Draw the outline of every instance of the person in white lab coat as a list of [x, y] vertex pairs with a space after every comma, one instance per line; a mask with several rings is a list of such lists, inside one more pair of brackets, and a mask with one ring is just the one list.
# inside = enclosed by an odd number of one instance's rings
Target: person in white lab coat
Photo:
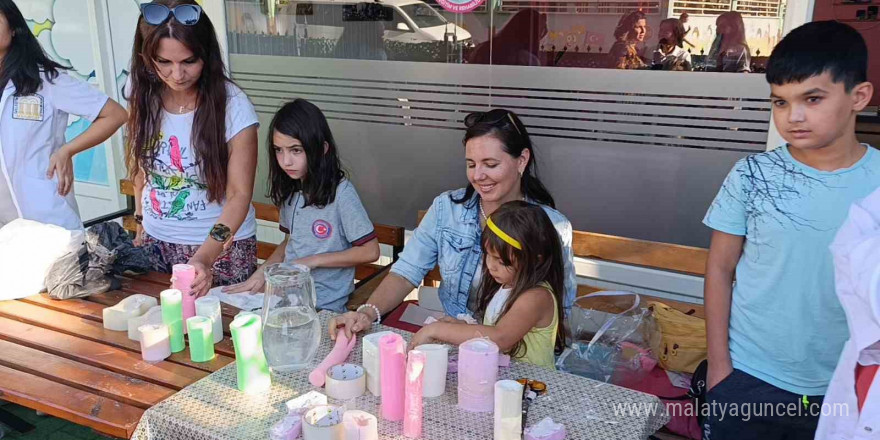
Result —
[[880, 188], [869, 196], [851, 207], [849, 215], [830, 247], [834, 258], [836, 288], [838, 297], [846, 313], [850, 336], [844, 347], [838, 364], [826, 393], [816, 435], [816, 440], [880, 439], [880, 375], [876, 375], [880, 359]]
[[[17, 218], [22, 218], [60, 226], [69, 229], [81, 229], [82, 225], [73, 192], [73, 156], [105, 141], [126, 121], [127, 113], [120, 105], [95, 88], [66, 74], [63, 66], [49, 59], [28, 27], [21, 13], [12, 0], [0, 0], [0, 120], [0, 227]], [[69, 113], [86, 119], [92, 123], [85, 132], [66, 143], [65, 136]]]

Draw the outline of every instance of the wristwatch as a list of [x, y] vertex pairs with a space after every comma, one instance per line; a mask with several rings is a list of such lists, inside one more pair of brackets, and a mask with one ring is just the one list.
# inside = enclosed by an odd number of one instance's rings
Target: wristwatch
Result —
[[209, 232], [209, 236], [215, 240], [221, 243], [226, 243], [231, 237], [231, 229], [227, 226], [220, 223], [216, 223]]
[[137, 214], [135, 214], [134, 217], [136, 224], [141, 225], [143, 222], [143, 215]]

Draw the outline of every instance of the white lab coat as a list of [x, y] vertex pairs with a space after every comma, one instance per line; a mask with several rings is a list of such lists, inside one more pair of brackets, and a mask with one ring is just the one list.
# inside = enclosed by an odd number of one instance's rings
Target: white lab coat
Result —
[[858, 408], [855, 386], [855, 371], [857, 363], [866, 366], [880, 364], [880, 188], [865, 199], [852, 205], [847, 219], [837, 234], [831, 248], [834, 259], [836, 288], [838, 297], [846, 313], [850, 337], [845, 346], [825, 397], [816, 436], [817, 440], [829, 440], [880, 439], [880, 374], [875, 376], [861, 413]]
[[57, 174], [51, 179], [46, 178], [50, 156], [64, 144], [69, 114], [79, 115], [91, 122], [97, 118], [109, 98], [103, 92], [61, 71], [59, 76], [51, 82], [44, 76], [42, 85], [36, 94], [25, 96], [15, 96], [15, 87], [9, 80], [0, 98], [0, 178], [4, 179], [0, 189], [0, 219], [23, 218], [60, 226], [69, 229], [81, 229], [82, 225], [73, 191], [63, 198], [57, 191]]

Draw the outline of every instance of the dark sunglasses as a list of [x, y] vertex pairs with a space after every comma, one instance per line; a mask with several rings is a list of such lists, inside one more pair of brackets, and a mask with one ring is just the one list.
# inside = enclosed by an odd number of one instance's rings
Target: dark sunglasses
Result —
[[195, 25], [200, 19], [202, 12], [202, 8], [197, 5], [180, 5], [170, 8], [168, 6], [154, 3], [145, 3], [140, 6], [141, 12], [146, 22], [151, 25], [161, 25], [173, 15], [176, 20], [181, 24], [188, 26]]
[[503, 109], [495, 109], [487, 112], [476, 112], [468, 114], [465, 118], [464, 121], [466, 127], [470, 128], [479, 123], [484, 123], [493, 125], [503, 121], [506, 119], [511, 123], [518, 133], [522, 136], [522, 132], [519, 127], [510, 111]]

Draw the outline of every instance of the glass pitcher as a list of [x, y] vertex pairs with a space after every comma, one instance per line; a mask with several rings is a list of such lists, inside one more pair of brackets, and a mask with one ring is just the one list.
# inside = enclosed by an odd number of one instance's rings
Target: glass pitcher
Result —
[[269, 366], [273, 371], [284, 372], [302, 369], [310, 365], [315, 356], [321, 340], [322, 332], [316, 309], [316, 294], [313, 280], [308, 267], [302, 265], [289, 263], [278, 263], [269, 265], [264, 269], [266, 288], [262, 313], [263, 324], [263, 347]]

